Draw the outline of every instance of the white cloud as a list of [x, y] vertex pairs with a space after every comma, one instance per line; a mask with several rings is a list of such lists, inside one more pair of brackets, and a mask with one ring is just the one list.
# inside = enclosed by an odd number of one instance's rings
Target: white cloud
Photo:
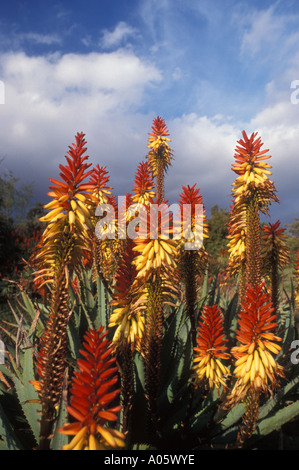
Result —
[[277, 2], [264, 10], [253, 9], [246, 13], [234, 15], [235, 23], [240, 25], [243, 29], [243, 36], [241, 44], [241, 54], [245, 57], [255, 57], [261, 53], [261, 60], [267, 60], [271, 59], [275, 61], [278, 59], [289, 58], [291, 52], [298, 42], [299, 35], [297, 30], [298, 20], [298, 15], [282, 13], [278, 11], [279, 2]]
[[231, 184], [234, 178], [231, 171], [231, 167], [236, 140], [239, 136], [239, 130], [231, 123], [221, 116], [217, 116], [210, 118], [192, 113], [175, 119], [169, 123], [169, 129], [171, 134], [174, 151], [174, 159], [173, 166], [169, 171], [169, 176], [173, 181], [172, 185], [168, 186], [171, 198], [177, 198], [181, 191], [182, 185], [192, 185], [196, 183], [204, 199], [205, 206], [209, 208], [213, 205], [217, 204], [222, 207], [228, 208], [231, 202]]
[[136, 36], [137, 30], [123, 21], [118, 23], [113, 31], [109, 31], [106, 29], [102, 32], [101, 46], [108, 49], [112, 48], [117, 47], [121, 44], [123, 40], [131, 36]]
[[35, 95], [41, 93], [44, 99], [62, 99], [71, 89], [88, 94], [101, 91], [118, 93], [120, 101], [123, 92], [125, 97], [130, 91], [130, 100], [138, 102], [139, 95], [138, 91], [151, 83], [159, 81], [161, 77], [160, 73], [152, 64], [144, 62], [132, 53], [124, 50], [120, 50], [109, 54], [91, 53], [83, 55], [77, 54], [66, 54], [61, 56], [56, 54], [45, 56], [30, 57], [23, 53], [9, 53], [2, 56], [2, 72], [3, 80], [23, 94]]
[[244, 53], [250, 52], [251, 55], [255, 55], [261, 48], [268, 47], [275, 42], [276, 42], [278, 37], [281, 33], [283, 26], [279, 19], [275, 17], [274, 13], [275, 7], [273, 4], [269, 9], [262, 11], [258, 11], [256, 10], [252, 13], [249, 21], [250, 27], [244, 34], [244, 35], [241, 47], [241, 51]]
[[160, 81], [161, 77], [159, 71], [151, 64], [143, 61], [129, 51], [118, 51], [110, 54], [91, 54], [83, 55], [73, 54], [30, 57], [23, 53], [8, 53], [1, 57], [1, 78], [5, 85], [5, 105], [0, 105], [0, 138], [2, 143], [0, 157], [5, 157], [6, 166], [16, 172], [16, 176], [36, 181], [36, 189], [46, 195], [48, 184], [48, 177], [57, 177], [58, 165], [65, 162], [63, 156], [79, 130], [85, 132], [92, 163], [106, 164], [115, 172], [116, 180], [124, 180], [126, 167], [134, 171], [136, 165], [146, 152], [146, 142], [138, 138], [143, 132], [145, 136], [150, 123], [147, 116], [137, 115], [146, 90]]
[[39, 33], [32, 31], [26, 32], [20, 32], [13, 30], [8, 30], [8, 26], [4, 22], [0, 22], [1, 29], [0, 36], [0, 41], [1, 49], [6, 50], [23, 50], [27, 46], [57, 46], [61, 44], [63, 39], [62, 34], [55, 32], [43, 33]]
[[[73, 54], [40, 56], [28, 56], [24, 53], [9, 53], [1, 56], [1, 78], [5, 84], [5, 105], [0, 105], [0, 119], [1, 157], [5, 157], [6, 166], [16, 171], [17, 175], [30, 181], [35, 180], [39, 195], [46, 195], [48, 187], [48, 178], [57, 176], [59, 163], [64, 163], [64, 156], [76, 133], [81, 130], [86, 133], [90, 162], [106, 165], [111, 177], [111, 184], [117, 188], [117, 195], [131, 190], [135, 171], [139, 162], [144, 159], [147, 152], [147, 140], [156, 110], [149, 107], [144, 112], [142, 105], [146, 95], [148, 104], [155, 97], [156, 85], [161, 85], [162, 73], [150, 62], [146, 62], [131, 51], [118, 50], [110, 53]], [[285, 71], [284, 81], [277, 77], [266, 87], [270, 99], [265, 107], [242, 127], [224, 114], [211, 117], [199, 116], [198, 112], [174, 116], [166, 120], [174, 151], [174, 160], [166, 178], [166, 194], [170, 202], [175, 202], [181, 191], [182, 185], [197, 184], [202, 194], [207, 209], [216, 204], [227, 209], [230, 204], [231, 185], [235, 175], [231, 170], [236, 142], [241, 136], [243, 128], [248, 132], [258, 131], [272, 156], [273, 175], [281, 202], [278, 210], [291, 221], [296, 214], [298, 166], [299, 105], [292, 105], [290, 101], [291, 89], [281, 93], [281, 85], [296, 70], [294, 61], [291, 69]], [[173, 73], [181, 72], [178, 67]]]
[[25, 40], [38, 44], [48, 45], [57, 44], [61, 43], [61, 38], [57, 33], [47, 34], [42, 34], [30, 32], [29, 33], [25, 33], [20, 35], [19, 36], [20, 41]]

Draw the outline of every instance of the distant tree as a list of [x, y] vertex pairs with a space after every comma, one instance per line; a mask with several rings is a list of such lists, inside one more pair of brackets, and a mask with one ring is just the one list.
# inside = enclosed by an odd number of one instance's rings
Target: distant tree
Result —
[[32, 236], [34, 233], [39, 232], [44, 228], [44, 223], [40, 222], [40, 220], [39, 220], [45, 213], [44, 207], [43, 203], [37, 202], [27, 213], [26, 220], [24, 224], [23, 223], [24, 228], [24, 232], [25, 232], [27, 236]]
[[3, 158], [0, 162], [1, 167], [0, 168], [0, 214], [2, 218], [7, 221], [12, 220], [18, 224], [25, 220], [33, 189], [33, 183], [27, 184], [20, 184], [20, 179], [14, 176], [13, 172], [3, 167]]
[[299, 250], [299, 218], [295, 217], [293, 222], [291, 224], [287, 224], [287, 233], [286, 231], [287, 239], [287, 244], [289, 248], [290, 252], [291, 259], [293, 265], [295, 262], [297, 253]]
[[[14, 176], [12, 172], [7, 170], [2, 166], [0, 166], [1, 173], [0, 174], [0, 279], [12, 279], [17, 275], [24, 265], [22, 259], [27, 257], [37, 237], [40, 226], [37, 219], [39, 214], [42, 214], [42, 209], [39, 204], [28, 211], [32, 192], [32, 184], [20, 184], [19, 179]], [[4, 162], [1, 160], [0, 165]]]
[[211, 216], [207, 220], [209, 227], [209, 237], [205, 243], [205, 247], [207, 251], [212, 257], [216, 259], [220, 256], [221, 252], [226, 246], [228, 242], [227, 238], [228, 232], [227, 228], [229, 217], [229, 213], [225, 210], [217, 207], [219, 205], [214, 205], [211, 209]]

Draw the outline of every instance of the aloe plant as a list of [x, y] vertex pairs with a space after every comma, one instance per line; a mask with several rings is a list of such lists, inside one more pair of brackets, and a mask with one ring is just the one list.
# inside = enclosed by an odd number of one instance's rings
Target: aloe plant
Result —
[[[80, 190], [69, 200], [69, 190], [75, 182], [70, 178], [71, 170], [77, 169], [75, 180], [80, 183], [86, 169], [77, 157], [85, 148], [70, 150], [77, 164], [63, 167], [64, 182], [53, 181], [54, 198], [49, 207], [53, 211], [44, 218], [49, 224], [44, 236], [47, 243], [38, 247], [37, 258], [41, 275], [50, 276], [53, 282], [47, 286], [48, 295], [44, 296], [21, 289], [11, 309], [12, 323], [6, 327], [6, 361], [0, 367], [0, 448], [4, 450], [50, 449], [97, 448], [102, 449], [119, 444], [127, 450], [158, 449], [208, 449], [261, 448], [271, 436], [279, 440], [280, 449], [298, 445], [298, 439], [288, 436], [288, 429], [299, 416], [298, 364], [291, 363], [291, 344], [299, 337], [294, 323], [295, 289], [291, 296], [277, 297], [276, 314], [272, 311], [265, 285], [246, 285], [244, 274], [251, 272], [251, 282], [261, 279], [262, 253], [251, 254], [260, 244], [256, 212], [249, 210], [238, 204], [239, 217], [233, 212], [229, 245], [234, 255], [229, 264], [230, 276], [237, 274], [234, 291], [228, 295], [216, 275], [211, 279], [205, 250], [195, 252], [191, 263], [196, 259], [190, 280], [184, 269], [190, 260], [184, 258], [174, 237], [167, 240], [160, 236], [155, 240], [137, 237], [129, 243], [123, 240], [97, 240], [92, 232], [101, 216], [94, 215], [95, 202], [114, 203], [106, 170], [97, 166], [89, 182], [80, 185]], [[145, 201], [147, 211], [154, 199], [153, 182], [148, 169], [152, 167], [160, 198], [164, 196], [164, 173], [171, 162], [164, 122], [160, 117], [156, 123], [161, 133], [150, 138], [149, 166], [143, 163], [137, 171], [133, 202]], [[56, 347], [60, 349], [59, 333], [64, 346], [59, 353], [64, 372], [55, 376], [59, 383], [59, 392], [48, 416], [45, 410], [45, 395], [40, 393], [40, 368], [44, 365], [51, 369], [50, 356], [43, 362], [39, 342], [49, 326], [53, 326]], [[275, 200], [258, 164], [253, 178], [242, 157], [239, 163], [243, 168], [234, 167], [242, 176], [235, 188], [237, 198], [254, 195], [254, 185], [265, 190], [258, 195]], [[52, 422], [45, 436], [41, 436], [40, 415], [42, 409], [42, 423]], [[89, 376], [98, 399], [88, 399]], [[95, 331], [108, 338], [106, 343], [92, 340]], [[112, 403], [119, 393], [123, 412], [118, 416], [119, 406]], [[275, 358], [260, 351], [265, 345], [275, 352]], [[57, 335], [54, 320], [63, 318], [63, 324]], [[106, 354], [103, 344], [114, 357], [105, 366]], [[110, 376], [112, 362], [118, 366], [113, 369], [113, 381], [100, 382]], [[107, 430], [104, 421], [113, 422], [116, 428]], [[249, 141], [245, 133], [246, 146], [254, 143], [255, 133]], [[260, 141], [256, 141], [254, 150], [258, 158]], [[219, 366], [218, 358], [225, 358], [225, 367]], [[120, 387], [109, 394], [105, 387]], [[125, 227], [132, 221], [130, 213], [124, 223]], [[103, 376], [97, 369], [98, 360], [103, 368]], [[193, 187], [187, 187], [184, 192], [192, 195]], [[248, 194], [242, 194], [244, 178]], [[164, 167], [158, 160], [167, 157]], [[259, 336], [253, 337], [254, 328], [258, 329]], [[109, 410], [99, 408], [109, 402]], [[49, 269], [44, 271], [42, 257]], [[71, 413], [76, 422], [69, 422]], [[162, 224], [168, 218], [163, 213]], [[74, 437], [69, 443], [68, 433]], [[125, 204], [131, 202], [128, 194]]]

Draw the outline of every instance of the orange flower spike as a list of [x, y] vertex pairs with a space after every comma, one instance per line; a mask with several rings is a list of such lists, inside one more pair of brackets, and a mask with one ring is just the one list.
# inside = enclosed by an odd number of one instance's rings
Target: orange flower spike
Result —
[[108, 185], [109, 179], [109, 175], [105, 167], [101, 167], [97, 164], [93, 169], [90, 179], [89, 178], [91, 204], [90, 205], [90, 211], [92, 212], [91, 219], [93, 224], [96, 225], [98, 219], [96, 217], [97, 212], [97, 208], [101, 205], [109, 205], [113, 208], [114, 214], [112, 213], [115, 217], [110, 219], [110, 223], [105, 227], [104, 234], [109, 238], [112, 233], [112, 238], [115, 234], [116, 225], [117, 219], [117, 201], [110, 191], [114, 188]]
[[66, 155], [67, 165], [58, 165], [61, 171], [60, 176], [63, 181], [52, 178], [49, 179], [53, 185], [49, 186], [50, 191], [48, 195], [54, 198], [52, 201], [44, 206], [45, 209], [50, 209], [52, 210], [39, 220], [44, 222], [48, 222], [51, 230], [45, 232], [45, 235], [49, 235], [57, 230], [55, 222], [59, 220], [68, 220], [69, 224], [73, 230], [76, 225], [79, 232], [87, 228], [86, 224], [89, 214], [85, 204], [86, 193], [91, 185], [82, 181], [92, 174], [92, 170], [87, 171], [91, 165], [84, 161], [89, 157], [83, 154], [86, 152], [84, 133], [78, 133], [75, 137], [76, 141], [69, 148], [68, 155]]
[[64, 166], [60, 164], [59, 167], [61, 171], [60, 176], [65, 182], [65, 183], [58, 181], [60, 180], [50, 178], [49, 180], [55, 185], [48, 188], [52, 190], [57, 190], [57, 185], [62, 188], [61, 193], [67, 194], [71, 197], [73, 192], [78, 192], [82, 189], [80, 185], [84, 179], [88, 177], [92, 172], [92, 170], [86, 173], [87, 169], [92, 165], [85, 162], [88, 156], [84, 154], [86, 150], [85, 143], [86, 145], [85, 137], [84, 133], [77, 133], [76, 137], [75, 135], [76, 142], [69, 146], [69, 151], [67, 152], [66, 159], [68, 164]]
[[158, 117], [154, 119], [152, 127], [152, 131], [153, 132], [149, 133], [149, 143], [154, 141], [157, 137], [157, 136], [161, 136], [165, 137], [165, 138], [169, 136], [169, 133], [164, 119], [158, 116]]
[[277, 377], [283, 375], [282, 371], [282, 367], [277, 364], [272, 355], [280, 353], [281, 347], [276, 343], [281, 341], [280, 337], [276, 336], [273, 332], [277, 327], [276, 316], [273, 309], [269, 294], [265, 291], [265, 285], [253, 287], [248, 284], [241, 305], [239, 316], [239, 328], [236, 337], [241, 344], [231, 349], [232, 354], [236, 359], [234, 373], [237, 379], [236, 384], [232, 393], [238, 399], [242, 399], [251, 388], [256, 391], [262, 391], [266, 392], [271, 384], [275, 386]]
[[[77, 361], [78, 369], [74, 374], [72, 383], [70, 405], [67, 406], [67, 410], [74, 419], [73, 422], [64, 424], [57, 432], [67, 435], [74, 436], [70, 443], [63, 447], [63, 450], [102, 450], [115, 449], [124, 447], [124, 435], [115, 429], [106, 426], [107, 422], [116, 422], [121, 406], [115, 405], [115, 399], [120, 395], [120, 390], [114, 388], [118, 381], [117, 368], [115, 364], [115, 359], [112, 355], [113, 350], [110, 342], [106, 337], [108, 331], [103, 332], [105, 328], [101, 327], [97, 330], [88, 330], [84, 339], [83, 348], [80, 352], [84, 358]], [[113, 402], [113, 406], [109, 406]]]
[[262, 237], [263, 245], [263, 250], [264, 254], [275, 251], [276, 254], [279, 261], [280, 266], [284, 266], [289, 260], [288, 249], [286, 244], [286, 240], [285, 229], [280, 226], [280, 221], [277, 221], [273, 224], [269, 223], [268, 225], [266, 224], [263, 225], [263, 233]]
[[[177, 242], [170, 238], [171, 227], [172, 223], [171, 216], [168, 205], [165, 203], [160, 204], [152, 204], [149, 209], [146, 205], [146, 212], [141, 212], [140, 217], [142, 232], [139, 237], [134, 240], [135, 244], [132, 250], [137, 252], [137, 255], [133, 262], [136, 266], [137, 274], [137, 278], [148, 278], [150, 274], [154, 272], [167, 270], [167, 268], [176, 266], [177, 246]], [[153, 232], [157, 231], [157, 233], [151, 233], [151, 222], [154, 227]]]
[[[191, 233], [195, 234], [189, 238], [193, 238], [196, 234], [200, 236], [197, 242], [200, 248], [202, 247], [204, 238], [208, 238], [208, 224], [205, 223], [206, 218], [206, 214], [203, 205], [203, 200], [198, 188], [196, 188], [196, 183], [192, 187], [188, 186], [182, 186], [182, 192], [178, 201], [180, 208], [180, 219], [179, 223], [180, 227], [176, 227], [176, 231], [178, 231], [181, 236], [181, 240], [184, 241], [184, 232]], [[200, 217], [197, 218], [200, 214], [202, 210], [202, 218]], [[200, 209], [196, 208], [200, 205]]]
[[132, 197], [132, 202], [140, 204], [148, 204], [152, 202], [155, 195], [154, 188], [154, 183], [153, 178], [150, 171], [148, 162], [141, 162], [138, 166], [135, 176], [135, 180], [133, 190], [134, 194]]
[[[154, 119], [151, 133], [149, 133], [148, 148], [153, 150], [157, 152], [160, 148], [164, 150], [163, 155], [163, 165], [165, 170], [170, 163], [170, 149], [167, 142], [170, 142], [169, 135], [164, 119], [158, 116], [158, 117]], [[155, 170], [154, 165], [150, 165], [154, 168], [151, 168], [155, 174]], [[162, 155], [159, 156], [162, 157]]]
[[107, 170], [106, 172], [106, 167], [101, 167], [97, 164], [93, 169], [89, 182], [91, 186], [94, 197], [95, 196], [98, 203], [107, 203], [108, 199], [111, 194], [112, 187], [107, 185], [109, 181], [109, 176]]
[[111, 305], [115, 307], [110, 316], [109, 323], [110, 328], [116, 327], [112, 342], [117, 349], [130, 345], [132, 350], [139, 345], [144, 335], [145, 325], [145, 319], [142, 302], [142, 295], [138, 283], [135, 282], [137, 273], [136, 268], [133, 262], [135, 254], [132, 249], [133, 242], [129, 239], [122, 258], [119, 263], [115, 278], [115, 282], [113, 298]]
[[248, 189], [248, 185], [253, 184], [254, 187], [257, 187], [264, 183], [268, 179], [267, 175], [272, 175], [270, 170], [271, 166], [263, 161], [272, 157], [267, 155], [268, 149], [260, 151], [263, 144], [260, 137], [256, 138], [258, 133], [252, 133], [249, 139], [245, 131], [242, 131], [243, 139], [239, 140], [236, 148], [235, 159], [236, 163], [232, 164], [232, 170], [239, 175], [233, 184], [233, 191], [238, 195], [243, 191]]
[[283, 269], [290, 260], [289, 255], [289, 250], [286, 243], [285, 229], [280, 227], [280, 222], [278, 221], [273, 224], [269, 223], [269, 225], [265, 224], [263, 226], [262, 242], [261, 247], [262, 248], [263, 268], [266, 276], [269, 276], [270, 280], [271, 292], [273, 306], [277, 312], [279, 296], [279, 271]]
[[226, 378], [230, 373], [228, 368], [224, 365], [220, 359], [227, 359], [231, 356], [227, 352], [226, 342], [225, 338], [221, 311], [217, 305], [211, 306], [204, 306], [201, 319], [198, 329], [197, 345], [194, 349], [194, 365], [195, 379], [197, 383], [206, 382], [211, 390], [215, 386], [218, 392], [221, 386], [225, 387], [225, 382]]
[[156, 181], [157, 189], [156, 188], [157, 195], [162, 202], [164, 199], [164, 174], [167, 170], [171, 163], [172, 156], [170, 148], [168, 142], [170, 142], [169, 135], [165, 122], [160, 116], [154, 119], [151, 133], [149, 133], [148, 146], [149, 150], [148, 157], [148, 161], [149, 165], [154, 177], [156, 177]]
[[297, 253], [297, 257], [295, 265], [295, 271], [294, 273], [296, 285], [295, 286], [295, 308], [299, 309], [299, 250]]

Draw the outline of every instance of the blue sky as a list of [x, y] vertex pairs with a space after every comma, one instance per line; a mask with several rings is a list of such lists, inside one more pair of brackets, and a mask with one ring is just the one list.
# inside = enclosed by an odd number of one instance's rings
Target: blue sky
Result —
[[59, 163], [64, 163], [64, 156], [77, 131], [85, 131], [91, 163], [107, 166], [116, 194], [121, 195], [132, 190], [134, 174], [138, 163], [145, 158], [147, 138], [154, 118], [159, 115], [165, 119], [169, 130], [175, 159], [166, 179], [166, 195], [171, 203], [176, 201], [183, 185], [196, 183], [201, 191], [207, 211], [215, 204], [229, 209], [231, 185], [235, 177], [231, 170], [236, 143], [244, 129], [249, 133], [257, 131], [272, 155], [273, 177], [281, 203], [271, 208], [271, 221], [291, 222], [298, 213], [299, 104], [291, 103], [291, 83], [299, 78], [299, 16], [297, 0], [272, 1], [260, 0], [112, 0], [51, 2], [45, 1], [12, 1], [0, 6], [0, 79], [5, 86], [5, 104], [0, 104], [0, 127], [1, 147], [0, 158], [4, 158], [4, 165], [25, 181], [34, 182], [36, 200], [46, 200], [48, 178], [57, 176]]

